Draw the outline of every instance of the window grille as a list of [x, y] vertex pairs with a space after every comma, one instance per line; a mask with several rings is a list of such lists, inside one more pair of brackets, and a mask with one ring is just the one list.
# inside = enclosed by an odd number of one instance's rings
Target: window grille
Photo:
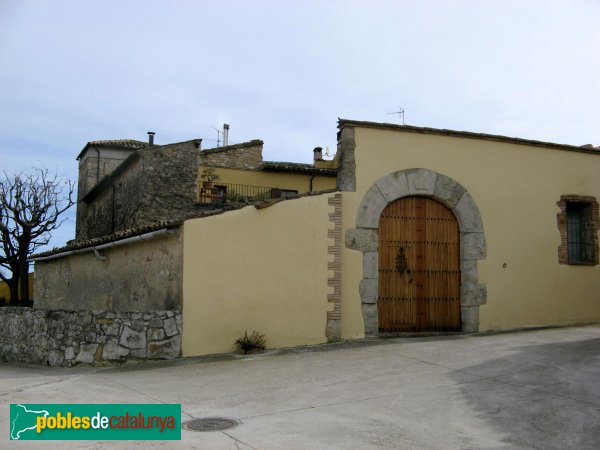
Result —
[[567, 202], [566, 208], [567, 218], [567, 235], [568, 261], [571, 263], [582, 263], [593, 262], [593, 228], [591, 222], [591, 204], [580, 202]]
[[557, 215], [557, 223], [560, 234], [560, 244], [558, 248], [558, 264], [591, 265], [599, 264], [600, 249], [598, 235], [600, 224], [599, 204], [595, 197], [586, 195], [574, 194], [562, 195], [557, 203], [560, 211]]

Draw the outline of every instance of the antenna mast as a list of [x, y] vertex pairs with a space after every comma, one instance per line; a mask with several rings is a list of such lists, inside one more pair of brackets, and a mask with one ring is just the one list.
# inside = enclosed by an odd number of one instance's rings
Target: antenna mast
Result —
[[221, 146], [220, 145], [220, 142], [221, 130], [211, 125], [211, 129], [212, 128], [217, 131], [217, 147]]
[[401, 107], [399, 107], [399, 111], [388, 113], [387, 113], [388, 115], [393, 114], [398, 114], [402, 120], [402, 125], [405, 125], [405, 112], [403, 108]]

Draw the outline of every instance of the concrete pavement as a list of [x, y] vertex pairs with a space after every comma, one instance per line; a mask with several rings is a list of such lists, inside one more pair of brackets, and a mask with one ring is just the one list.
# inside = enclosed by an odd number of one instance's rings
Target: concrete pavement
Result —
[[514, 448], [577, 449], [600, 448], [600, 325], [487, 335], [399, 338], [268, 352], [262, 355], [201, 358], [114, 368], [53, 368], [0, 363], [0, 436], [2, 448], [48, 448], [49, 442], [8, 442], [9, 403], [182, 403], [182, 422], [194, 418], [219, 416], [239, 419], [241, 424], [227, 431], [203, 433], [182, 430], [182, 442], [125, 442], [63, 441], [60, 448], [315, 449], [378, 449], [382, 448], [471, 449], [510, 449]]

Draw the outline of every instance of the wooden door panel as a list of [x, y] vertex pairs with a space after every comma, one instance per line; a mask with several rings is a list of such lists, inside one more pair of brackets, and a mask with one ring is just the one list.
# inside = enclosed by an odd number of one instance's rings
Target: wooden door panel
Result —
[[407, 197], [398, 200], [387, 206], [381, 216], [379, 228], [379, 293], [378, 304], [380, 331], [386, 332], [401, 331], [461, 331], [460, 308], [460, 242], [457, 222], [452, 212], [442, 204], [424, 197]]

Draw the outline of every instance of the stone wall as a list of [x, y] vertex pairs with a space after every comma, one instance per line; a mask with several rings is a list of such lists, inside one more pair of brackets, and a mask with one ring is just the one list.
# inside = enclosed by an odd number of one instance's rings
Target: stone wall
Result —
[[144, 194], [139, 204], [126, 206], [136, 208], [136, 225], [140, 226], [166, 220], [183, 220], [197, 215], [207, 208], [197, 204], [198, 158], [200, 143], [199, 139], [186, 142], [150, 148], [140, 151], [144, 165], [144, 173], [139, 187]]
[[107, 148], [94, 145], [89, 145], [79, 161], [78, 193], [77, 198], [80, 199], [88, 193], [95, 184], [103, 178], [111, 173], [135, 150], [131, 149], [115, 148]]
[[136, 205], [139, 205], [144, 194], [141, 188], [143, 173], [143, 161], [138, 158], [128, 163], [127, 168], [113, 176], [110, 182], [94, 196], [91, 202], [79, 201], [77, 214], [79, 222], [76, 236], [79, 241], [109, 235], [115, 232], [137, 227], [138, 225]]
[[54, 310], [11, 307], [0, 308], [0, 360], [5, 361], [13, 361], [46, 365], [67, 367], [83, 364], [100, 364], [139, 359], [173, 359], [181, 356], [182, 315], [180, 311], [119, 312], [96, 310], [89, 311], [77, 310]]
[[249, 170], [261, 168], [263, 160], [262, 155], [263, 141], [259, 140], [253, 140], [248, 142], [212, 149], [208, 149], [200, 152], [199, 157], [199, 166], [206, 166], [223, 167], [234, 169], [245, 169]]
[[181, 228], [172, 228], [169, 233], [111, 248], [100, 250], [99, 258], [91, 251], [35, 262], [36, 281], [35, 286], [35, 307], [46, 309], [89, 309], [127, 311], [180, 310], [182, 305], [183, 239]]
[[134, 228], [147, 226], [162, 221], [183, 220], [198, 214], [207, 207], [196, 204], [198, 157], [200, 140], [193, 140], [185, 142], [145, 148], [140, 150], [101, 182], [88, 196], [78, 202], [76, 240], [87, 240]]

